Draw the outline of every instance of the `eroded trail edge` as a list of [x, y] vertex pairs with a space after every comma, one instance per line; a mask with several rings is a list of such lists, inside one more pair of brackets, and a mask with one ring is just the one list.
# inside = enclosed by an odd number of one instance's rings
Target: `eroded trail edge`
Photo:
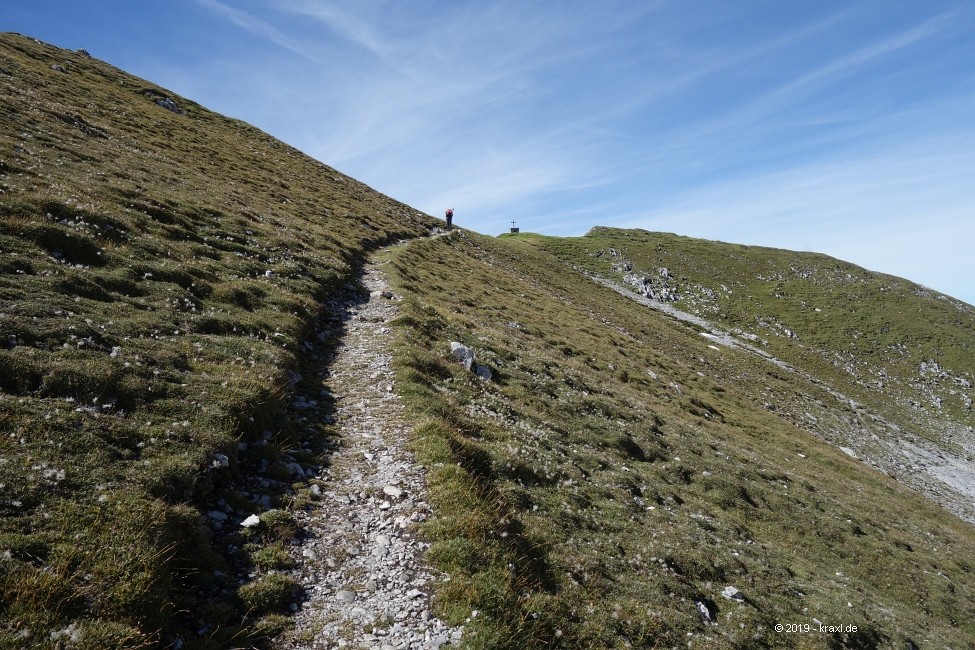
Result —
[[402, 402], [394, 391], [390, 347], [392, 333], [388, 322], [395, 317], [399, 298], [389, 291], [382, 262], [370, 261], [363, 270], [361, 283], [369, 293], [367, 300], [360, 289], [350, 287], [341, 300], [345, 330], [330, 362], [322, 371], [323, 398], [334, 400], [333, 420], [338, 432], [337, 445], [315, 480], [320, 494], [314, 508], [297, 514], [307, 536], [291, 549], [298, 565], [293, 574], [304, 586], [306, 599], [295, 615], [296, 630], [284, 647], [293, 648], [435, 648], [459, 642], [462, 629], [449, 627], [430, 612], [430, 590], [436, 574], [423, 560], [428, 544], [416, 534], [416, 525], [430, 515], [423, 469], [414, 460], [406, 445], [411, 431]]

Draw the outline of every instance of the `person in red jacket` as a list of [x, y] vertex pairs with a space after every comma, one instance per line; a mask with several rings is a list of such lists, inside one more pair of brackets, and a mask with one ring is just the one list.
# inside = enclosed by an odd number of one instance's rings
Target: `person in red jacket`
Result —
[[445, 216], [447, 228], [448, 232], [452, 229], [453, 209], [454, 208], [450, 208], [446, 210]]

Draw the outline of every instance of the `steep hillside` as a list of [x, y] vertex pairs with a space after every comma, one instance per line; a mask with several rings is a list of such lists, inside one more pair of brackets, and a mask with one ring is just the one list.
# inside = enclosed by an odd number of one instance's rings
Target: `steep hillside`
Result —
[[[371, 461], [386, 457], [343, 442], [330, 378], [350, 388], [370, 381], [397, 395], [396, 431], [414, 430], [413, 450], [427, 467], [433, 515], [424, 526], [432, 561], [448, 577], [434, 589], [433, 609], [470, 648], [564, 647], [968, 647], [975, 636], [975, 535], [971, 488], [973, 308], [908, 283], [819, 256], [727, 245], [639, 231], [596, 229], [585, 238], [486, 237], [462, 231], [430, 239], [438, 223], [252, 128], [93, 59], [10, 34], [0, 36], [0, 648], [299, 647], [338, 642], [314, 611], [302, 610], [308, 629], [284, 635], [306, 578], [322, 575], [306, 558], [302, 526], [325, 508], [373, 529], [355, 504], [377, 501], [350, 473], [340, 507], [311, 476], [323, 476], [342, 445]], [[374, 346], [394, 345], [395, 380], [375, 369], [356, 378], [357, 360], [347, 357], [344, 376], [329, 366], [358, 295], [357, 272], [378, 247], [402, 238], [411, 242], [381, 254], [400, 314], [391, 326], [376, 321]], [[350, 552], [319, 534], [317, 561]], [[340, 609], [360, 597], [349, 590], [326, 605]], [[370, 427], [393, 428], [370, 414]]]
[[[134, 647], [182, 639], [211, 647], [246, 644], [280, 628], [277, 609], [292, 600], [293, 584], [263, 577], [260, 549], [279, 542], [291, 528], [286, 511], [296, 500], [288, 466], [315, 462], [328, 428], [288, 416], [285, 399], [299, 375], [294, 375], [329, 296], [350, 281], [366, 252], [384, 242], [427, 233], [434, 221], [244, 124], [221, 115], [87, 56], [7, 33], [0, 42], [0, 647]], [[277, 513], [248, 536], [220, 522], [256, 512]]]
[[[452, 579], [442, 586], [441, 603], [449, 617], [472, 617], [464, 636], [482, 647], [675, 647], [905, 647], [966, 647], [975, 636], [975, 528], [813, 434], [817, 428], [861, 417], [863, 409], [846, 401], [816, 373], [833, 365], [814, 353], [767, 346], [799, 368], [729, 343], [698, 325], [643, 306], [567, 267], [565, 258], [601, 271], [607, 241], [546, 240], [531, 236], [491, 239], [459, 232], [449, 237], [412, 243], [393, 260], [399, 289], [406, 298], [400, 327], [399, 384], [424, 422], [416, 448], [431, 466], [432, 493], [440, 516], [427, 530], [435, 542], [430, 556]], [[468, 371], [450, 352], [451, 341], [467, 345], [492, 376], [488, 381]], [[816, 274], [826, 274], [836, 262], [808, 256], [801, 260]], [[809, 289], [803, 299], [825, 310], [839, 307]], [[700, 254], [724, 258], [724, 247], [696, 242]], [[872, 411], [896, 423], [907, 408], [879, 408]], [[686, 267], [669, 272], [679, 278], [698, 269], [691, 259]], [[944, 302], [963, 316], [966, 307]], [[836, 328], [858, 328], [856, 320]]]
[[[876, 273], [824, 255], [720, 243], [646, 231], [596, 228], [583, 238], [569, 239], [533, 237], [533, 242], [579, 268], [624, 281], [658, 300], [674, 301], [680, 309], [713, 321], [747, 340], [760, 343], [775, 355], [830, 376], [836, 374], [843, 382], [860, 388], [865, 400], [902, 410], [900, 417], [928, 424], [937, 419], [972, 424], [972, 382], [975, 378], [975, 360], [970, 353], [975, 337], [975, 307], [897, 277]], [[943, 433], [948, 424], [936, 428], [932, 435]]]
[[[656, 307], [701, 318], [710, 331], [727, 334], [733, 343], [785, 362], [782, 366], [821, 383], [836, 397], [825, 410], [768, 396], [765, 408], [774, 408], [801, 428], [833, 442], [975, 523], [975, 412], [971, 409], [975, 376], [975, 307], [897, 277], [871, 272], [851, 264], [822, 255], [711, 242], [662, 233], [596, 228], [583, 238], [567, 239], [527, 236], [522, 239], [547, 250], [575, 268], [612, 281]], [[837, 419], [837, 405], [848, 407], [849, 413]]]

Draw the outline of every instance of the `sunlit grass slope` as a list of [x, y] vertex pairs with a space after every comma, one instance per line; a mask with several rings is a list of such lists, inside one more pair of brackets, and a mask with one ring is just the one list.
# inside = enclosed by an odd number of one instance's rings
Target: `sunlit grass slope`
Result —
[[894, 419], [914, 423], [916, 431], [938, 441], [952, 425], [975, 426], [971, 389], [975, 376], [975, 307], [901, 278], [874, 272], [824, 255], [708, 241], [669, 234], [598, 227], [580, 238], [554, 238], [529, 235], [520, 238], [553, 254], [574, 267], [619, 280], [629, 273], [662, 285], [661, 269], [667, 269], [668, 283], [679, 297], [675, 307], [705, 318], [730, 331], [746, 334], [775, 356], [827, 379], [852, 397], [890, 413]]
[[[287, 474], [275, 473], [275, 460], [302, 435], [283, 416], [282, 401], [303, 340], [310, 333], [326, 297], [348, 281], [365, 252], [381, 243], [427, 232], [433, 221], [240, 122], [220, 115], [78, 52], [69, 52], [10, 34], [0, 36], [0, 647], [136, 647], [182, 639], [212, 647], [246, 644], [259, 637], [281, 599], [240, 587], [224, 557], [217, 554], [203, 512], [246, 497], [226, 488], [266, 460], [268, 493], [279, 488], [273, 505], [287, 508]], [[245, 575], [253, 559], [236, 547]]]
[[[409, 399], [420, 424], [416, 450], [431, 467], [432, 494], [438, 516], [427, 531], [434, 541], [431, 558], [451, 576], [437, 596], [440, 609], [455, 622], [470, 619], [465, 634], [474, 647], [758, 647], [904, 647], [909, 639], [920, 647], [968, 647], [975, 634], [975, 529], [801, 429], [766, 404], [771, 397], [844, 418], [844, 405], [821, 386], [747, 351], [714, 345], [694, 327], [637, 304], [573, 271], [544, 249], [578, 244], [554, 241], [542, 248], [532, 237], [487, 238], [462, 231], [440, 239], [415, 241], [396, 254], [391, 266], [397, 288], [406, 298], [398, 325], [398, 389]], [[450, 355], [451, 340], [467, 344], [494, 374], [492, 381], [478, 379]], [[741, 591], [742, 601], [722, 597], [727, 586]]]

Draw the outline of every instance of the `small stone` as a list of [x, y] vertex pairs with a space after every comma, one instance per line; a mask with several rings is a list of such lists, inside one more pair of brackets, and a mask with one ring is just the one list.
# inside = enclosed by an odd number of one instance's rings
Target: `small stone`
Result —
[[336, 593], [336, 598], [339, 602], [352, 603], [356, 598], [355, 592], [347, 590], [341, 590]]
[[170, 97], [161, 97], [156, 99], [155, 98], [155, 103], [159, 106], [174, 113], [182, 115], [184, 112], [180, 106]]
[[383, 492], [387, 495], [395, 499], [399, 499], [404, 496], [404, 492], [399, 487], [388, 485], [383, 488]]
[[744, 601], [745, 597], [739, 590], [732, 586], [726, 586], [722, 592], [722, 596], [726, 599], [740, 601], [738, 602]]
[[486, 381], [490, 381], [493, 376], [491, 371], [488, 367], [481, 365], [475, 365], [473, 371], [479, 378]]
[[703, 621], [706, 623], [714, 624], [714, 620], [713, 615], [709, 607], [705, 603], [700, 601], [696, 601], [695, 603]]
[[450, 343], [450, 348], [451, 352], [458, 360], [466, 362], [469, 360], [473, 362], [474, 356], [474, 352], [469, 348], [458, 342], [455, 341]]
[[254, 514], [252, 514], [245, 519], [239, 524], [243, 527], [248, 528], [256, 527], [260, 524], [260, 520], [258, 516]]

